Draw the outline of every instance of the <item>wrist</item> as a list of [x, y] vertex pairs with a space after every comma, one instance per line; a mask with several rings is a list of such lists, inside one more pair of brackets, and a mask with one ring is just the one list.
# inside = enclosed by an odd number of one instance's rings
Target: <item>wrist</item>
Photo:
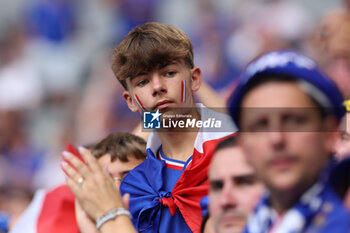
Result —
[[121, 215], [127, 216], [131, 219], [132, 217], [129, 211], [124, 208], [115, 208], [113, 209], [108, 211], [96, 220], [96, 225], [97, 229], [100, 229], [102, 225], [108, 221], [113, 220], [119, 216], [123, 216]]

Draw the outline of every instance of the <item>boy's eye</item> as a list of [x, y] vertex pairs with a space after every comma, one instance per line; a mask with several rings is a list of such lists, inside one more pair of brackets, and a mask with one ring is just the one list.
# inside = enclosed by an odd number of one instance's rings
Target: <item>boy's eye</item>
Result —
[[141, 81], [137, 82], [137, 86], [141, 87], [146, 85], [148, 82], [148, 80], [139, 80]]
[[176, 73], [175, 71], [169, 71], [165, 73], [165, 76], [170, 77], [174, 76]]

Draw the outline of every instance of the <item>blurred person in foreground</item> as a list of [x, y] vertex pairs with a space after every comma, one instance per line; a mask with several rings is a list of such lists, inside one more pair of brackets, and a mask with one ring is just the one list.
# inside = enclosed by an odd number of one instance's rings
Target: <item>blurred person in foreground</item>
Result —
[[245, 154], [240, 147], [238, 147], [235, 136], [226, 139], [218, 144], [211, 162], [208, 174], [210, 183], [209, 199], [209, 210], [212, 221], [208, 223], [213, 225], [216, 233], [237, 233], [242, 232], [247, 221], [248, 217], [261, 197], [264, 189], [263, 185], [258, 179], [251, 165], [247, 163]]
[[345, 112], [342, 95], [334, 83], [318, 70], [315, 62], [309, 58], [292, 51], [275, 51], [263, 55], [251, 63], [246, 69], [238, 86], [229, 102], [230, 113], [240, 130], [239, 143], [258, 176], [266, 186], [269, 192], [265, 195], [250, 218], [244, 232], [350, 232], [349, 214], [345, 209], [342, 202], [334, 192], [327, 181], [335, 142], [337, 138], [339, 123]]
[[[49, 191], [43, 190], [37, 191], [32, 202], [22, 215], [17, 224], [10, 232], [13, 233], [21, 233], [25, 231], [27, 233], [59, 233], [63, 232], [68, 233], [93, 233], [98, 232], [94, 222], [86, 214], [75, 199], [74, 195], [69, 189], [67, 185], [61, 185]], [[146, 159], [146, 142], [141, 138], [130, 133], [118, 132], [108, 135], [96, 144], [88, 147], [90, 152], [96, 159], [99, 164], [105, 171], [107, 176], [112, 182], [114, 188], [119, 188], [120, 183], [127, 173]], [[85, 180], [80, 180], [82, 186]], [[94, 189], [99, 188], [96, 185]]]

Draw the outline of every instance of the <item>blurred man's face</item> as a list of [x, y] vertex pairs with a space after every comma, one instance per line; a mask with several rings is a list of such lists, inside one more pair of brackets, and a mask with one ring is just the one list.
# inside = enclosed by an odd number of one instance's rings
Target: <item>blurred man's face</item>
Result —
[[328, 160], [328, 154], [333, 150], [336, 132], [324, 132], [324, 129], [331, 128], [335, 130], [336, 125], [334, 119], [329, 117], [323, 119], [317, 107], [308, 95], [304, 93], [296, 83], [292, 82], [287, 82], [271, 81], [259, 85], [248, 92], [245, 96], [242, 102], [242, 108], [240, 117], [241, 121], [241, 135], [240, 141], [249, 161], [255, 169], [259, 178], [261, 178], [267, 187], [271, 192], [298, 195], [316, 181], [319, 173], [326, 164]]
[[128, 162], [123, 162], [118, 159], [112, 162], [110, 154], [106, 154], [99, 158], [98, 161], [101, 166], [103, 169], [107, 169], [109, 173], [114, 180], [117, 186], [118, 187], [119, 187], [122, 180], [128, 173], [130, 171], [137, 166], [143, 162], [143, 160], [141, 159], [137, 159], [133, 156], [128, 156]]
[[241, 149], [237, 147], [229, 147], [218, 150], [215, 154], [211, 163], [209, 171], [210, 191], [210, 200], [209, 205], [210, 217], [212, 220], [217, 233], [237, 233], [242, 231], [246, 223], [248, 215], [251, 213], [257, 202], [260, 198], [263, 190], [263, 185], [257, 180], [252, 167], [246, 162], [246, 159]]

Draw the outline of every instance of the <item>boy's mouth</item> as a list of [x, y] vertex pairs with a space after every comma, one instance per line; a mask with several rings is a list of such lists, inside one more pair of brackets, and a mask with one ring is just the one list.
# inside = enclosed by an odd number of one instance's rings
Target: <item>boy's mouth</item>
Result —
[[157, 103], [154, 108], [154, 109], [158, 109], [160, 110], [166, 108], [168, 108], [169, 105], [173, 103], [173, 101], [167, 100], [163, 100], [158, 102]]

